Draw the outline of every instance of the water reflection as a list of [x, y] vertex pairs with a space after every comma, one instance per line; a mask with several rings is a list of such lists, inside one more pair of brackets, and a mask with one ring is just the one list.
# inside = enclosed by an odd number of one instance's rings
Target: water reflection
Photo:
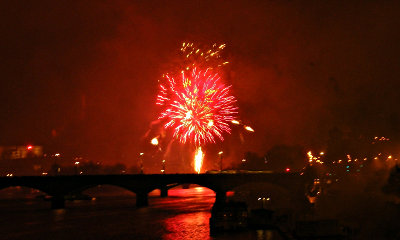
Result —
[[166, 219], [164, 220], [166, 233], [163, 238], [167, 240], [178, 240], [197, 239], [201, 239], [203, 240], [210, 239], [208, 221], [209, 223], [210, 213], [208, 212], [198, 212], [196, 213], [180, 214]]
[[[154, 191], [149, 198], [149, 207], [137, 209], [135, 205], [135, 197], [131, 192], [127, 193], [124, 189], [102, 186], [93, 188], [85, 193], [98, 197], [95, 201], [86, 200], [66, 202], [66, 209], [50, 210], [50, 202], [40, 198], [32, 197], [32, 191], [24, 192], [17, 188], [7, 189], [14, 192], [10, 196], [10, 192], [0, 192], [0, 213], [2, 217], [0, 221], [0, 231], [5, 239], [40, 239], [44, 240], [55, 239], [63, 240], [68, 239], [162, 239], [170, 240], [175, 239], [181, 240], [202, 239], [228, 240], [241, 239], [273, 240], [281, 239], [269, 231], [257, 231], [226, 233], [213, 237], [209, 237], [209, 219], [211, 215], [210, 211], [215, 199], [215, 193], [207, 188], [193, 186], [187, 190], [179, 187], [169, 190], [168, 198], [160, 198], [159, 191]], [[21, 198], [21, 192], [27, 196]], [[16, 197], [22, 200], [15, 201]]]

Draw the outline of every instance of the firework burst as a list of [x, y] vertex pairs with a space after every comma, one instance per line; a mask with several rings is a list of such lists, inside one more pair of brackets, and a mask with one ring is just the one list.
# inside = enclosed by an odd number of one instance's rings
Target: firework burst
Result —
[[222, 133], [225, 132], [230, 133], [229, 123], [235, 118], [237, 108], [233, 105], [236, 101], [234, 97], [230, 95], [230, 86], [226, 86], [220, 82], [220, 78], [218, 74], [213, 72], [209, 69], [202, 71], [195, 68], [188, 71], [182, 71], [178, 80], [167, 74], [163, 76], [168, 80], [168, 86], [160, 85], [160, 94], [158, 95], [157, 104], [162, 105], [166, 107], [159, 117], [161, 119], [166, 119], [165, 128], [174, 128], [174, 137], [178, 138], [180, 142], [184, 143], [188, 141], [195, 143], [197, 146], [209, 142], [215, 142], [215, 136], [222, 140], [224, 139]]

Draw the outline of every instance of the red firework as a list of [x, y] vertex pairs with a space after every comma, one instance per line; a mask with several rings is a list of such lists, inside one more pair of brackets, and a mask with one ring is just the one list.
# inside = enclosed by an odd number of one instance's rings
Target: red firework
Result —
[[222, 141], [224, 132], [230, 133], [231, 130], [229, 124], [235, 117], [237, 110], [235, 106], [236, 99], [230, 95], [230, 86], [225, 86], [220, 80], [219, 74], [214, 72], [209, 68], [204, 70], [200, 70], [195, 67], [191, 67], [184, 71], [176, 78], [167, 74], [163, 76], [167, 81], [165, 85], [160, 84], [160, 91], [157, 100], [157, 104], [165, 107], [158, 119], [164, 119], [168, 122], [163, 127], [174, 129], [174, 135], [180, 142], [184, 143], [189, 141], [194, 143], [198, 146], [208, 142], [215, 142], [215, 137], [217, 137]]

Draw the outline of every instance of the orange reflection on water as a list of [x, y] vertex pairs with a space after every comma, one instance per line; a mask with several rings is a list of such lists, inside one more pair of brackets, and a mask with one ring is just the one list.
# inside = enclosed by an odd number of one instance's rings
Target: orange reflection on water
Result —
[[211, 208], [215, 200], [215, 192], [210, 189], [196, 185], [192, 185], [187, 189], [183, 189], [180, 185], [168, 191], [168, 197], [163, 199], [153, 207], [161, 207], [164, 212], [167, 208], [170, 211], [175, 212], [175, 214], [167, 218], [162, 221], [165, 229], [165, 233], [162, 239], [173, 240], [210, 239], [209, 232], [209, 219], [211, 216]]
[[183, 189], [178, 187], [179, 188], [174, 188], [169, 190], [168, 192], [168, 196], [175, 197], [213, 197], [215, 196], [215, 192], [213, 190], [203, 187], [195, 187], [187, 189]]
[[167, 234], [164, 235], [164, 239], [173, 240], [201, 239], [203, 240], [210, 239], [209, 232], [209, 219], [212, 213], [208, 212], [196, 212], [185, 214], [180, 214], [176, 216], [169, 218], [164, 221]]

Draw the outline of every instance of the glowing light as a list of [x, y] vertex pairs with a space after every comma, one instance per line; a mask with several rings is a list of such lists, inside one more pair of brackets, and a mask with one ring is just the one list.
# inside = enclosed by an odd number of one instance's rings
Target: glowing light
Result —
[[157, 138], [156, 137], [151, 140], [151, 144], [156, 146], [157, 144], [158, 146], [159, 142]]
[[255, 132], [253, 128], [249, 126], [244, 126], [244, 129], [251, 132]]
[[28, 145], [27, 148], [28, 150], [32, 150], [33, 148], [33, 146], [32, 145]]
[[290, 171], [290, 168], [286, 168], [285, 171], [288, 172]]
[[324, 152], [320, 152], [320, 155], [324, 155]]
[[[309, 160], [310, 165], [313, 165], [311, 164], [315, 161], [317, 163], [322, 164], [325, 162], [321, 161], [321, 157], [319, 157], [321, 156], [315, 157], [312, 153], [312, 151], [308, 151], [310, 152], [307, 152], [307, 156]], [[324, 152], [320, 152], [320, 153], [320, 155], [324, 155], [322, 154], [321, 153], [323, 153]]]
[[203, 162], [204, 157], [204, 153], [202, 151], [201, 147], [198, 147], [196, 150], [194, 160], [195, 170], [198, 174], [200, 173]]
[[54, 156], [59, 157], [60, 155], [60, 153], [56, 153], [55, 155], [54, 153]]
[[73, 164], [78, 165], [79, 165], [80, 162], [76, 162]]
[[236, 125], [239, 125], [240, 123], [240, 122], [236, 120], [233, 120], [230, 122]]
[[222, 155], [223, 153], [223, 151], [221, 151], [217, 154]]
[[307, 153], [309, 160], [310, 163], [313, 162], [313, 156], [311, 151], [310, 151]]

